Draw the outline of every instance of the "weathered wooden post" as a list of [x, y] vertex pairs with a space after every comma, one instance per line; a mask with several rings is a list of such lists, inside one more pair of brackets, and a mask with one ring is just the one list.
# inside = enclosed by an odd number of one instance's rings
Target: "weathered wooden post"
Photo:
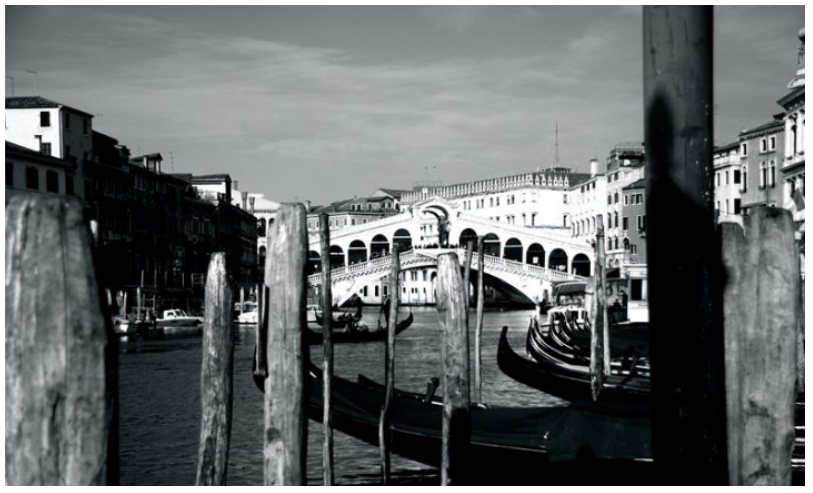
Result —
[[458, 259], [456, 253], [440, 254], [438, 260], [437, 295], [437, 308], [443, 332], [441, 350], [443, 373], [443, 403], [441, 485], [459, 485], [464, 483], [467, 464], [467, 451], [471, 433], [470, 410], [468, 332], [466, 325], [466, 310]]
[[142, 320], [142, 304], [143, 306], [142, 299], [142, 290], [140, 286], [139, 286], [136, 291], [137, 297], [137, 313], [136, 320]]
[[473, 254], [474, 246], [474, 242], [470, 239], [467, 243], [465, 256], [464, 275], [464, 280], [467, 314], [471, 305], [471, 297], [470, 292], [471, 290], [470, 283], [471, 263]]
[[334, 356], [334, 351], [332, 337], [332, 300], [331, 271], [329, 267], [330, 251], [330, 238], [329, 217], [325, 212], [319, 215], [321, 239], [321, 255], [323, 260], [322, 277], [323, 359], [323, 401], [324, 405], [323, 416], [324, 441], [323, 446], [323, 477], [324, 485], [331, 487], [334, 483], [333, 458], [334, 439], [333, 434], [332, 387]]
[[7, 485], [118, 485], [117, 402], [117, 351], [110, 321], [97, 280], [92, 251], [93, 240], [79, 198], [54, 195], [22, 194], [11, 198], [6, 208], [5, 367], [5, 468]]
[[225, 253], [220, 252], [212, 254], [208, 269], [205, 291], [205, 302], [201, 375], [201, 429], [199, 446], [196, 485], [212, 485], [221, 486], [226, 485], [228, 457], [232, 424], [233, 392], [234, 332], [232, 311], [233, 307], [233, 294], [230, 276], [228, 274]]
[[721, 224], [723, 262], [727, 278], [724, 299], [726, 362], [725, 374], [726, 378], [729, 480], [731, 485], [791, 485], [791, 459], [795, 436], [794, 423], [796, 392], [796, 338], [797, 322], [800, 316], [800, 295], [799, 260], [795, 250], [793, 224], [790, 212], [781, 209], [758, 207], [751, 210], [744, 220], [745, 229], [734, 223]]
[[476, 322], [474, 352], [475, 360], [474, 364], [475, 368], [475, 390], [474, 395], [475, 401], [480, 401], [483, 399], [482, 392], [482, 337], [484, 313], [484, 236], [478, 236], [478, 272]]
[[605, 242], [603, 217], [598, 214], [597, 219], [595, 274], [593, 278], [592, 286], [587, 287], [593, 289], [593, 304], [596, 310], [591, 315], [591, 349], [590, 368], [592, 397], [594, 401], [598, 401], [605, 380], [605, 376], [609, 375], [609, 355], [605, 349], [609, 349], [606, 312], [606, 293], [604, 284], [605, 256]]
[[253, 365], [253, 377], [255, 384], [259, 389], [264, 391], [265, 385], [265, 380], [268, 375], [268, 368], [266, 352], [267, 348], [268, 316], [268, 288], [263, 281], [257, 285], [257, 328], [255, 332], [255, 351]]
[[[722, 299], [721, 280], [714, 268], [718, 265], [720, 244], [716, 240], [713, 201], [713, 10], [711, 6], [668, 6], [644, 6], [643, 16], [644, 38], [643, 54], [644, 64], [645, 131], [647, 164], [646, 217], [650, 308], [653, 417], [653, 452], [656, 467], [665, 484], [723, 484], [727, 483], [722, 325]], [[676, 305], [680, 307], [680, 316], [675, 316]]]
[[392, 411], [392, 401], [394, 393], [394, 376], [395, 370], [394, 357], [396, 320], [399, 301], [399, 286], [400, 272], [399, 249], [395, 243], [392, 248], [392, 268], [390, 276], [390, 291], [389, 296], [390, 302], [387, 329], [387, 343], [385, 351], [385, 398], [381, 413], [379, 428], [379, 446], [382, 469], [382, 485], [388, 485], [390, 476], [390, 447], [391, 437], [390, 426]]
[[266, 262], [265, 282], [267, 289], [268, 328], [266, 353], [268, 368], [268, 376], [265, 380], [264, 433], [264, 480], [266, 485], [294, 486], [306, 484], [306, 453], [307, 439], [306, 394], [307, 349], [303, 344], [303, 328], [306, 324], [306, 265], [308, 246], [305, 207], [301, 204], [281, 204], [270, 232]]
[[239, 314], [241, 315], [244, 313], [245, 309], [245, 290], [244, 286], [240, 286], [240, 292], [239, 290], [240, 297], [240, 301]]

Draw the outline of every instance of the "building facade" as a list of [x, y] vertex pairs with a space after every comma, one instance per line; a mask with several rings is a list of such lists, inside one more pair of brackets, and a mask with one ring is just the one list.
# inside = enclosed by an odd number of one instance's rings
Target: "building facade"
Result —
[[6, 163], [6, 178], [5, 187], [7, 204], [12, 195], [20, 193], [44, 193], [66, 195], [74, 195], [73, 182], [69, 177], [76, 175], [77, 165], [73, 162], [58, 158], [6, 141], [5, 149]]
[[740, 156], [740, 143], [736, 141], [716, 148], [713, 155], [714, 177], [714, 196], [715, 210], [718, 221], [734, 216], [740, 216], [742, 212], [743, 177], [747, 175], [747, 168], [745, 171]]
[[623, 266], [631, 264], [646, 264], [647, 260], [646, 249], [647, 220], [646, 207], [645, 179], [642, 178], [622, 188], [623, 196], [622, 221], [621, 228], [622, 232], [621, 247], [624, 253], [621, 262], [615, 265]]
[[[781, 206], [781, 187], [777, 188], [778, 173], [779, 167], [784, 159], [784, 125], [781, 119], [775, 118], [773, 121], [741, 132], [739, 138], [741, 165], [741, 176], [742, 184], [741, 197], [743, 214], [747, 214], [749, 209], [758, 206]], [[720, 202], [720, 207], [724, 209], [720, 214], [725, 214], [724, 203]]]
[[607, 188], [607, 210], [605, 222], [605, 232], [607, 267], [616, 267], [624, 263], [627, 252], [624, 247], [624, 241], [625, 233], [623, 227], [624, 207], [624, 188], [644, 178], [645, 169], [644, 160], [644, 143], [616, 143], [607, 159], [607, 170], [606, 174]]

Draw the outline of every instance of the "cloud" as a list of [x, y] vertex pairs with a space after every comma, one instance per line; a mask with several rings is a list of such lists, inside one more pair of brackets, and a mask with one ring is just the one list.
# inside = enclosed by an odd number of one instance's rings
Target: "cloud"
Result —
[[420, 15], [435, 23], [436, 26], [441, 29], [459, 33], [469, 30], [486, 11], [490, 7], [484, 6], [422, 6], [417, 8]]

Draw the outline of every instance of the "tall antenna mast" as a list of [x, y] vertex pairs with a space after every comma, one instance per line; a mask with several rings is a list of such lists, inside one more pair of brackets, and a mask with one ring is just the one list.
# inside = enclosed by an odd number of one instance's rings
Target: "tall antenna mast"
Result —
[[556, 122], [555, 133], [555, 158], [554, 163], [555, 167], [559, 167], [559, 160], [558, 139], [558, 122]]

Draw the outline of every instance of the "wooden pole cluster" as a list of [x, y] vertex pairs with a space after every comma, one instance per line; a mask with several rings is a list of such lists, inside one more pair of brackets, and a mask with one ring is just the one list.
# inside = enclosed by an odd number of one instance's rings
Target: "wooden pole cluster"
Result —
[[84, 217], [81, 201], [74, 197], [32, 194], [13, 196], [6, 207], [6, 266], [5, 417], [6, 485], [114, 485], [118, 483], [117, 405], [117, 351], [110, 320], [97, 279], [92, 252], [93, 238]]
[[713, 10], [711, 6], [669, 6], [644, 6], [643, 44], [647, 188], [646, 192], [649, 301], [650, 308], [653, 421], [653, 451], [656, 468], [666, 484], [723, 484], [727, 482], [725, 423], [725, 391], [723, 387], [722, 300], [721, 279], [716, 271], [719, 267], [719, 243], [716, 239], [713, 200]]
[[791, 485], [791, 458], [795, 435], [794, 420], [796, 393], [796, 331], [801, 309], [800, 296], [799, 260], [796, 253], [792, 218], [790, 212], [779, 208], [753, 208], [744, 219], [745, 229], [734, 223], [721, 224], [723, 263], [727, 277], [724, 298], [726, 360], [725, 378], [727, 399], [729, 480], [731, 485]]
[[390, 278], [389, 298], [390, 302], [387, 329], [387, 342], [385, 350], [385, 398], [381, 413], [379, 428], [379, 446], [382, 474], [382, 485], [389, 485], [391, 464], [390, 457], [392, 403], [394, 392], [394, 383], [395, 367], [394, 360], [395, 338], [395, 330], [397, 323], [397, 315], [399, 299], [400, 262], [398, 245], [393, 245], [392, 252], [392, 266]]
[[437, 293], [437, 308], [443, 332], [441, 348], [443, 371], [443, 396], [441, 482], [442, 485], [460, 485], [464, 481], [467, 465], [467, 451], [471, 433], [469, 373], [468, 333], [465, 300], [457, 255], [453, 253], [439, 255], [438, 260]]
[[323, 481], [325, 486], [332, 486], [334, 482], [333, 459], [334, 438], [333, 433], [332, 384], [334, 369], [334, 350], [332, 336], [332, 298], [331, 271], [329, 263], [330, 253], [330, 237], [329, 218], [326, 213], [321, 213], [319, 217], [321, 244], [321, 255], [323, 260], [322, 277], [322, 292], [323, 364], [323, 429], [324, 433], [323, 454]]
[[307, 397], [305, 386], [308, 354], [303, 343], [303, 329], [306, 325], [306, 268], [308, 245], [305, 207], [301, 204], [281, 204], [269, 233], [268, 254], [266, 258], [265, 283], [268, 289], [267, 303], [268, 319], [266, 355], [268, 367], [268, 376], [265, 381], [264, 424], [264, 481], [266, 485], [292, 486], [305, 484], [306, 474], [307, 419], [306, 415]]
[[605, 269], [605, 240], [603, 219], [600, 214], [597, 218], [596, 251], [595, 271], [592, 284], [593, 296], [592, 304], [594, 308], [591, 312], [591, 349], [590, 368], [592, 397], [594, 401], [599, 400], [606, 376], [609, 375], [609, 356], [608, 352], [609, 346], [606, 310]]
[[482, 401], [482, 337], [484, 314], [484, 300], [485, 296], [484, 291], [484, 236], [478, 236], [478, 268], [476, 320], [474, 358], [475, 374], [474, 397], [476, 401]]
[[205, 303], [201, 376], [201, 427], [196, 485], [226, 486], [228, 457], [232, 422], [233, 398], [233, 369], [234, 357], [233, 290], [227, 270], [225, 253], [220, 252], [212, 255], [208, 269], [205, 291]]

